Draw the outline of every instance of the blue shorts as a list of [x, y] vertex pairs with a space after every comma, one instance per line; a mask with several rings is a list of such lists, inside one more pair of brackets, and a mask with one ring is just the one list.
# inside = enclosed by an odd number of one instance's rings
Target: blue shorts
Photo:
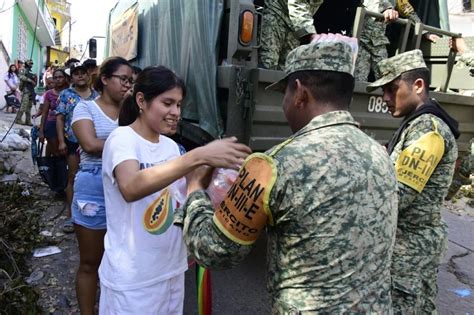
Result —
[[105, 202], [102, 178], [102, 169], [100, 165], [88, 165], [84, 166], [80, 166], [74, 182], [74, 195], [72, 205], [72, 219], [74, 223], [87, 228], [97, 230], [101, 230], [106, 229], [106, 221]]

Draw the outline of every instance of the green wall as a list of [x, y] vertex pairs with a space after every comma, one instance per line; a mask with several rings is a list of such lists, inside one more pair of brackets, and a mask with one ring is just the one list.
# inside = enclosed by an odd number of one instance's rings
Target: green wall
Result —
[[29, 60], [30, 56], [34, 63], [33, 70], [34, 73], [38, 73], [38, 69], [41, 69], [43, 62], [42, 58], [44, 53], [37, 54], [41, 49], [40, 43], [36, 37], [33, 45], [34, 32], [32, 26], [23, 12], [17, 3], [14, 8], [13, 28], [12, 49], [12, 59], [15, 60], [19, 58], [18, 40], [19, 28], [19, 17], [21, 16], [27, 27], [27, 42], [26, 52], [27, 50], [26, 58]]

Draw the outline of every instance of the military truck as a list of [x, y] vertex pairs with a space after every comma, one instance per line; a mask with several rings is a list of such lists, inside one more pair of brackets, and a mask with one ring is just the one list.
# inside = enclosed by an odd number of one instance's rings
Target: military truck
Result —
[[[260, 68], [258, 64], [258, 51], [261, 44], [260, 39], [262, 9], [251, 0], [203, 0], [199, 1], [178, 0], [138, 1], [138, 24], [137, 55], [131, 62], [142, 67], [155, 64], [162, 64], [174, 70], [185, 79], [188, 91], [182, 115], [183, 119], [179, 129], [179, 141], [191, 146], [199, 145], [223, 136], [236, 136], [256, 151], [263, 151], [280, 142], [291, 134], [281, 107], [283, 93], [268, 91], [264, 87], [284, 77], [284, 72]], [[474, 89], [474, 78], [470, 77], [467, 69], [458, 69], [453, 66], [456, 56], [448, 47], [447, 39], [462, 36], [422, 24], [414, 25], [407, 20], [399, 19], [402, 31], [397, 46], [398, 53], [411, 49], [421, 48], [427, 63], [432, 72], [432, 95], [460, 124], [461, 136], [458, 140], [460, 151], [465, 151], [470, 138], [474, 137], [474, 97], [453, 93], [448, 90]], [[382, 143], [387, 142], [401, 122], [391, 117], [379, 91], [366, 93], [367, 82], [356, 82], [354, 96], [350, 111], [366, 133]], [[353, 36], [359, 36], [367, 17], [381, 18], [381, 15], [358, 7], [354, 22]], [[114, 37], [111, 27], [135, 1], [120, 0], [110, 14], [109, 39]], [[435, 44], [422, 42], [422, 34], [427, 31], [444, 37]]]

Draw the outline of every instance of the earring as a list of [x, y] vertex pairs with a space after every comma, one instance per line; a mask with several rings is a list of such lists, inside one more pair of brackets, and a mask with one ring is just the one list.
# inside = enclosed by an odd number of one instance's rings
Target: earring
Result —
[[139, 113], [142, 113], [143, 111], [143, 110], [140, 106], [139, 108]]

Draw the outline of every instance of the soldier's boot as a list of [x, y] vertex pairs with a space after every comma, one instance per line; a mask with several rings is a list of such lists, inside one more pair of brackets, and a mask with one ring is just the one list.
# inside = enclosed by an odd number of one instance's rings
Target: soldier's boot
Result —
[[31, 119], [31, 113], [27, 112], [25, 114], [25, 122], [24, 124], [28, 126], [32, 126], [33, 125]]
[[23, 125], [21, 124], [23, 124], [22, 119], [24, 112], [21, 108], [18, 111], [15, 121], [15, 123]]

